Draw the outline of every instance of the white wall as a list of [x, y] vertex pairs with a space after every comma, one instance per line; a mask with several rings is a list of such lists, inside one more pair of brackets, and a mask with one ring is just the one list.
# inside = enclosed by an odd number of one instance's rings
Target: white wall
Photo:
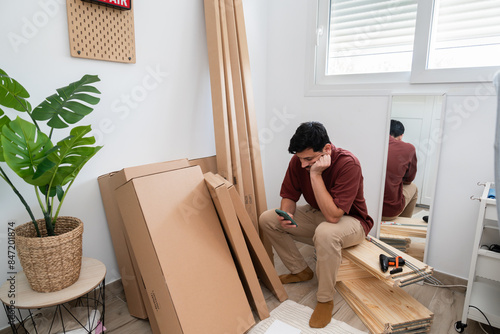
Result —
[[[57, 89], [79, 79], [84, 74], [98, 74], [101, 80], [97, 85], [102, 94], [100, 104], [81, 124], [91, 124], [100, 144], [105, 146], [84, 168], [69, 193], [61, 214], [79, 217], [84, 223], [83, 256], [97, 258], [107, 266], [107, 283], [120, 278], [97, 183], [98, 176], [125, 167], [182, 158], [196, 158], [214, 155], [215, 151], [203, 0], [175, 1], [133, 2], [137, 64], [128, 64], [72, 58], [69, 53], [66, 7], [64, 0], [25, 0], [4, 2], [0, 7], [0, 67], [17, 80], [31, 93], [31, 102], [35, 106]], [[266, 34], [266, 1], [245, 1], [248, 44], [250, 49], [256, 105], [262, 118], [265, 102]], [[28, 221], [29, 216], [3, 180], [0, 184], [0, 245], [6, 249], [7, 219], [15, 219], [18, 225]], [[0, 282], [7, 278], [7, 255], [0, 259]], [[31, 203], [36, 203], [32, 189], [16, 183]], [[0, 328], [8, 325], [5, 316], [0, 311]], [[19, 262], [16, 270], [21, 270]]]
[[[312, 65], [310, 56], [314, 43], [315, 22], [309, 18], [315, 15], [316, 1], [287, 0], [274, 0], [269, 2], [269, 18], [266, 121], [260, 128], [262, 145], [266, 160], [264, 166], [268, 206], [279, 206], [279, 190], [283, 175], [290, 157], [287, 151], [289, 139], [300, 122], [311, 120], [317, 120], [325, 123], [334, 144], [354, 152], [361, 162], [365, 179], [365, 196], [372, 218], [379, 219], [380, 197], [383, 182], [388, 111], [391, 94], [449, 94], [444, 124], [444, 137], [432, 214], [429, 240], [428, 263], [439, 271], [467, 279], [479, 202], [468, 199], [472, 195], [479, 195], [482, 189], [475, 184], [479, 181], [493, 181], [493, 146], [496, 101], [492, 84], [451, 84], [417, 85], [401, 84], [390, 86], [373, 85], [373, 89], [387, 89], [387, 93], [353, 90], [341, 85], [331, 96], [307, 96], [306, 90], [309, 85], [306, 79]], [[438, 149], [442, 146], [438, 140], [431, 149]]]
[[365, 194], [369, 211], [373, 215], [378, 215], [380, 193], [382, 184], [380, 178], [384, 165], [380, 155], [383, 155], [390, 98], [386, 96], [359, 97], [359, 96], [305, 97], [305, 85], [307, 49], [308, 14], [313, 8], [313, 2], [305, 1], [270, 1], [269, 6], [269, 17], [268, 78], [267, 85], [268, 89], [266, 113], [266, 123], [260, 126], [261, 146], [265, 159], [264, 168], [267, 198], [269, 207], [279, 206], [279, 190], [290, 156], [287, 151], [289, 140], [301, 122], [315, 120], [324, 123], [334, 145], [350, 150], [358, 157], [362, 165], [365, 182]]
[[479, 202], [469, 197], [480, 197], [484, 188], [476, 184], [480, 182], [494, 181], [494, 145], [496, 114], [496, 96], [466, 95], [449, 95], [446, 100], [443, 137], [441, 145], [439, 168], [437, 179], [434, 207], [431, 219], [430, 240], [428, 251], [429, 256], [428, 263], [440, 271], [452, 274], [467, 279], [470, 264], [476, 224], [479, 210]]

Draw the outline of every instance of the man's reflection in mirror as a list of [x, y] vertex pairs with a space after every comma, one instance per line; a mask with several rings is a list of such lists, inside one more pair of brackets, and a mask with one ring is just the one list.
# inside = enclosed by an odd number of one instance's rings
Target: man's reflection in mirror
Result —
[[416, 176], [417, 168], [417, 159], [415, 147], [411, 144], [403, 141], [403, 137], [405, 129], [403, 124], [397, 120], [391, 120], [388, 153], [384, 198], [382, 214], [382, 221], [392, 221], [398, 217], [407, 217], [411, 218], [417, 201], [418, 193], [417, 186], [412, 182]]

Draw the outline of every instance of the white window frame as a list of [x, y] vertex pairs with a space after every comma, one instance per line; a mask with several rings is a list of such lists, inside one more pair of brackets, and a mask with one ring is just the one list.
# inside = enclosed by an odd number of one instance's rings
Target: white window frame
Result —
[[[307, 47], [309, 51], [307, 59], [308, 63], [306, 77], [306, 96], [331, 95], [327, 92], [342, 90], [344, 92], [350, 89], [361, 90], [366, 94], [370, 91], [369, 95], [377, 95], [386, 93], [399, 85], [422, 84], [462, 83], [491, 82], [495, 73], [500, 70], [500, 66], [496, 67], [465, 68], [453, 69], [425, 69], [429, 47], [429, 41], [434, 0], [418, 0], [412, 67], [411, 72], [373, 73], [345, 75], [326, 75], [328, 32], [330, 8], [330, 0], [315, 0], [316, 7], [310, 13], [311, 17], [309, 26]], [[356, 95], [359, 93], [351, 92], [346, 95]]]

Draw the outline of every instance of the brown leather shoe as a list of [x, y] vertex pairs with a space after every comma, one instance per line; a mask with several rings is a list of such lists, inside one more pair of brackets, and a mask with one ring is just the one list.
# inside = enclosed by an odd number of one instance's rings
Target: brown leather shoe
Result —
[[290, 274], [280, 275], [279, 277], [282, 283], [283, 284], [294, 283], [307, 281], [312, 279], [314, 275], [314, 272], [308, 267], [307, 266], [304, 270], [296, 274]]
[[333, 300], [328, 302], [323, 303], [318, 301], [316, 308], [315, 308], [310, 320], [309, 325], [312, 328], [323, 328], [327, 326], [330, 322], [332, 317], [333, 307]]

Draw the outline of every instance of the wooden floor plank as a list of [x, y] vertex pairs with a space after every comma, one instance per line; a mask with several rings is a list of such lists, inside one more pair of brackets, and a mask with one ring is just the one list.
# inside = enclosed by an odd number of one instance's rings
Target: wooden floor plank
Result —
[[[415, 281], [421, 280], [432, 273], [433, 268], [422, 262], [414, 258], [375, 238], [369, 237], [371, 241], [365, 240], [360, 244], [343, 250], [343, 256], [354, 262], [359, 266], [368, 271], [374, 276], [385, 282], [386, 284], [396, 286], [402, 286]], [[388, 271], [384, 273], [381, 271], [379, 257], [380, 253], [391, 257], [394, 255], [403, 257], [407, 263], [402, 267], [403, 272], [396, 274], [392, 274]], [[390, 250], [391, 255], [383, 249]]]
[[433, 313], [402, 289], [397, 287], [392, 288], [374, 277], [340, 282], [337, 285], [342, 295], [356, 311], [355, 311], [371, 331], [378, 333], [384, 333], [388, 328], [394, 331], [415, 328], [428, 327], [433, 318]]
[[396, 225], [386, 225], [382, 224], [380, 228], [380, 233], [385, 234], [391, 234], [395, 235], [413, 237], [426, 238], [427, 232], [427, 227], [400, 226]]
[[[464, 298], [462, 293], [452, 289], [440, 288], [433, 288], [437, 289], [436, 293], [428, 306], [442, 315], [439, 321], [434, 321], [433, 326], [433, 330], [437, 333], [446, 333], [446, 331], [453, 327], [456, 321], [460, 320], [462, 315]], [[472, 333], [468, 328], [466, 333]]]

